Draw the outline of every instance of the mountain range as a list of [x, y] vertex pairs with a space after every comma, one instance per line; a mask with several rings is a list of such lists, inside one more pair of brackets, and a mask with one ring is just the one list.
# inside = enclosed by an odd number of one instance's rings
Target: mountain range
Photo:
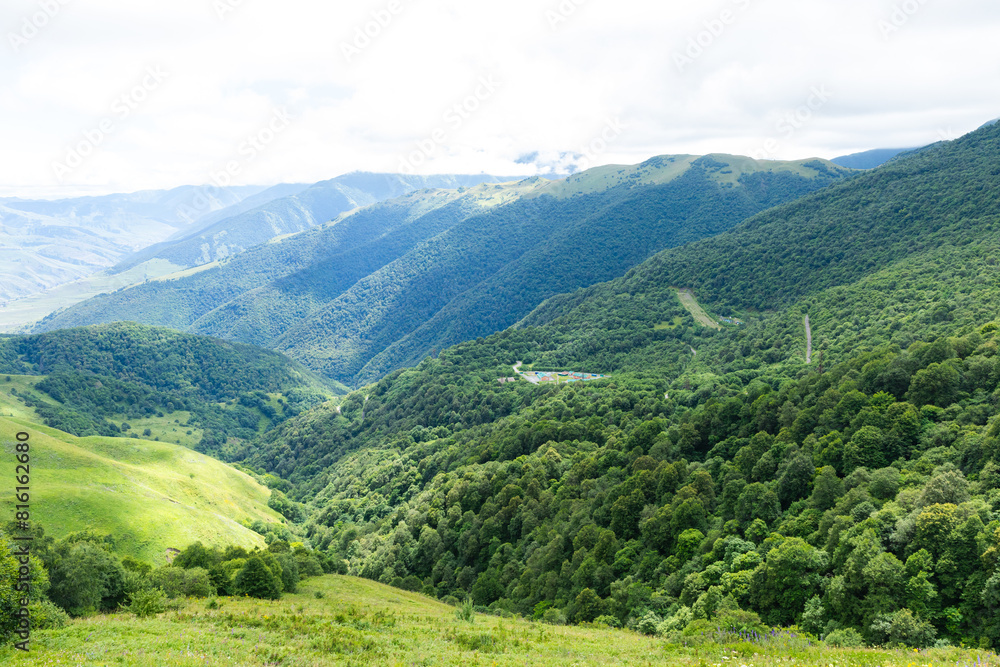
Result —
[[529, 180], [450, 191], [423, 191], [344, 214], [328, 225], [279, 239], [219, 262], [84, 302], [39, 323], [38, 331], [127, 319], [247, 342], [280, 350], [328, 377], [347, 384], [365, 383], [459, 341], [490, 334], [513, 324], [548, 297], [614, 277], [661, 249], [725, 231], [753, 214], [849, 176], [851, 172], [824, 161], [760, 162], [733, 156], [662, 156], [634, 166], [601, 167], [559, 181]]

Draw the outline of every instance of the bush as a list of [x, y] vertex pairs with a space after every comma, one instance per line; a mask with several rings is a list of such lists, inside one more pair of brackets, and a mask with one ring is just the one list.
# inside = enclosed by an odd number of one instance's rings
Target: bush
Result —
[[853, 628], [845, 628], [832, 631], [826, 637], [824, 641], [827, 645], [837, 648], [856, 648], [863, 647], [865, 643], [861, 635]]
[[199, 567], [187, 569], [171, 566], [165, 566], [152, 571], [149, 577], [149, 581], [152, 586], [161, 588], [168, 598], [187, 597], [207, 597], [216, 593], [211, 581], [208, 571]]
[[43, 630], [44, 629], [57, 629], [66, 626], [69, 620], [68, 614], [48, 599], [41, 599], [29, 603], [29, 609], [32, 626], [33, 629]]
[[638, 632], [648, 635], [653, 635], [657, 634], [658, 626], [662, 623], [663, 619], [654, 612], [647, 612], [646, 614], [636, 621], [634, 629]]
[[458, 620], [466, 621], [471, 623], [474, 622], [474, 606], [471, 599], [466, 599], [456, 611], [455, 615]]
[[156, 588], [152, 588], [138, 591], [133, 594], [129, 605], [122, 607], [127, 611], [134, 614], [138, 618], [144, 618], [158, 614], [166, 611], [167, 605], [167, 597], [163, 590]]
[[605, 626], [611, 628], [621, 628], [621, 623], [617, 617], [608, 615], [600, 615], [593, 621], [595, 625]]
[[902, 646], [921, 648], [933, 645], [936, 637], [936, 629], [928, 622], [923, 620], [916, 616], [908, 609], [904, 608], [892, 614], [884, 614], [877, 617], [870, 627], [872, 637], [879, 643], [893, 647]]
[[565, 625], [567, 621], [565, 614], [561, 610], [554, 608], [549, 608], [544, 611], [541, 620], [546, 623], [554, 625]]
[[262, 599], [279, 599], [281, 595], [281, 588], [280, 581], [265, 565], [259, 557], [254, 556], [247, 560], [246, 564], [235, 577], [234, 586], [236, 593]]

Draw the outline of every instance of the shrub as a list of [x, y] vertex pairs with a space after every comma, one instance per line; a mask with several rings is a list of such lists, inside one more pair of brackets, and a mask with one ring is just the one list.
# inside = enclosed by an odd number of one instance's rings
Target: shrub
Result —
[[69, 620], [69, 616], [59, 607], [49, 600], [43, 598], [29, 603], [29, 611], [31, 620], [32, 628], [40, 630], [47, 629], [57, 629], [66, 626]]
[[259, 557], [254, 556], [247, 560], [246, 564], [235, 577], [234, 586], [236, 593], [262, 599], [279, 599], [281, 595], [280, 581], [265, 565]]
[[635, 631], [648, 635], [655, 635], [659, 626], [663, 619], [654, 612], [647, 612], [647, 613], [635, 622]]
[[909, 609], [905, 608], [891, 614], [884, 614], [877, 617], [870, 627], [872, 636], [877, 642], [891, 646], [904, 646], [921, 648], [933, 645], [936, 637], [936, 630], [932, 625], [916, 616]]
[[466, 599], [456, 610], [455, 615], [458, 620], [466, 621], [471, 623], [474, 622], [474, 606], [471, 599]]
[[863, 647], [865, 643], [861, 635], [854, 628], [845, 628], [832, 631], [825, 638], [825, 643], [832, 647], [839, 648], [854, 648]]
[[565, 625], [567, 621], [565, 614], [561, 610], [554, 608], [550, 608], [545, 610], [542, 616], [542, 621], [549, 624], [556, 625]]
[[159, 587], [165, 593], [168, 598], [187, 597], [207, 597], [216, 593], [211, 581], [208, 571], [199, 567], [187, 569], [171, 566], [165, 566], [152, 571], [149, 577], [150, 584], [155, 587]]
[[122, 607], [127, 611], [134, 614], [138, 618], [145, 618], [166, 611], [167, 605], [167, 598], [162, 589], [155, 588], [136, 591], [132, 596], [129, 605]]

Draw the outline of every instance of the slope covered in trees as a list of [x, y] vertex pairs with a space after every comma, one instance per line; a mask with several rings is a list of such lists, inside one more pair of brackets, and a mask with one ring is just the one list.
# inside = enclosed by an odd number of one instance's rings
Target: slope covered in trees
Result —
[[[45, 424], [74, 435], [137, 436], [145, 421], [156, 417], [177, 422], [172, 431], [187, 427], [189, 436], [198, 433], [197, 449], [219, 455], [225, 450], [227, 442], [245, 439], [329, 398], [337, 389], [296, 363], [277, 353], [245, 345], [127, 323], [120, 323], [33, 335], [0, 337], [0, 374], [5, 374], [11, 400], [25, 405]], [[31, 383], [11, 384], [10, 375], [45, 376]]]
[[617, 276], [661, 249], [725, 231], [755, 213], [828, 185], [850, 173], [823, 161], [759, 163], [745, 158], [718, 155], [662, 157], [631, 167], [600, 168], [551, 184], [535, 179], [517, 184], [484, 186], [461, 193], [426, 192], [365, 209], [322, 228], [261, 247], [177, 280], [161, 281], [94, 299], [42, 323], [43, 329], [128, 318], [254, 343], [282, 351], [320, 373], [348, 384], [363, 383], [420, 360], [432, 350], [504, 329], [524, 316], [547, 297]]
[[[987, 128], [756, 217], [729, 233], [658, 254], [620, 279], [551, 300], [514, 329], [456, 346], [349, 396], [338, 409], [322, 406], [281, 425], [242, 450], [247, 463], [286, 477], [295, 485], [288, 493], [311, 511], [304, 525], [315, 546], [346, 560], [352, 573], [444, 597], [468, 594], [479, 604], [541, 618], [605, 622], [668, 635], [744, 612], [840, 641], [921, 646], [948, 642], [1000, 647], [1000, 327], [996, 319], [997, 193], [1000, 128]], [[547, 387], [499, 382], [514, 362], [615, 374], [610, 380]], [[716, 331], [697, 326], [676, 297], [675, 287], [694, 287], [701, 304], [715, 316], [736, 314], [748, 324]], [[805, 313], [813, 323], [814, 363], [805, 364]]]

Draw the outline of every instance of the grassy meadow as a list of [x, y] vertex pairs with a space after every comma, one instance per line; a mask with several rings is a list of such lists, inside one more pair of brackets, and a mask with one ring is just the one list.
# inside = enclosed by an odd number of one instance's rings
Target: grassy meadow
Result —
[[1000, 665], [996, 653], [961, 649], [901, 650], [835, 649], [807, 639], [784, 637], [765, 645], [746, 642], [684, 646], [629, 631], [593, 626], [557, 626], [523, 620], [475, 614], [472, 621], [458, 619], [455, 608], [422, 596], [361, 579], [328, 574], [301, 582], [299, 592], [272, 602], [244, 598], [190, 599], [178, 602], [171, 610], [143, 620], [126, 613], [77, 619], [62, 629], [33, 632], [30, 653], [0, 648], [0, 662], [6, 665], [212, 665], [227, 666], [260, 665], [308, 666], [319, 665], [663, 665], [720, 666], [834, 665], [838, 667]]
[[[30, 433], [31, 455], [31, 517], [56, 538], [87, 529], [116, 536], [116, 551], [159, 565], [165, 564], [166, 548], [182, 549], [197, 540], [214, 545], [238, 545], [250, 548], [264, 545], [263, 538], [241, 524], [258, 519], [270, 523], [281, 523], [281, 517], [266, 505], [271, 492], [247, 475], [216, 460], [175, 444], [124, 438], [90, 437], [80, 438], [16, 418], [0, 418], [0, 453], [3, 470], [13, 488], [14, 436], [19, 430]], [[13, 518], [13, 494], [0, 495], [0, 516]]]

